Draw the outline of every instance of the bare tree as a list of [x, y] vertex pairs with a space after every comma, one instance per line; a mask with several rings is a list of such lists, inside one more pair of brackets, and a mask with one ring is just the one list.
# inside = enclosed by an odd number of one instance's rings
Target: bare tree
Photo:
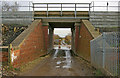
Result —
[[19, 5], [16, 1], [12, 7], [11, 5], [11, 10], [14, 11], [18, 11], [19, 7]]
[[2, 10], [5, 11], [18, 11], [19, 7], [19, 4], [17, 2], [13, 2], [13, 4], [11, 6], [9, 2], [5, 1], [4, 0]]
[[5, 11], [9, 11], [11, 7], [10, 6], [8, 2], [4, 2], [2, 3], [3, 5], [2, 10]]

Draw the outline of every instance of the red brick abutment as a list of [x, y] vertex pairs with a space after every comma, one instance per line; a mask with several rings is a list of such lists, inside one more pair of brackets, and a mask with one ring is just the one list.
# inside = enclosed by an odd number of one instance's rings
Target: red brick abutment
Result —
[[[53, 31], [54, 29], [48, 26], [43, 26], [42, 24], [42, 20], [34, 20], [32, 24], [15, 39], [4, 52], [2, 52], [5, 57], [2, 57], [2, 60], [6, 62], [9, 62], [13, 67], [17, 68], [29, 62], [34, 60], [39, 57], [45, 55], [50, 52], [53, 48]], [[79, 56], [87, 60], [88, 61], [90, 61], [90, 40], [94, 39], [95, 38], [100, 35], [99, 31], [95, 30], [94, 26], [87, 20], [82, 20], [80, 25], [81, 26], [77, 25], [72, 29], [71, 28], [72, 36], [72, 50]], [[49, 28], [49, 32], [48, 30]]]
[[9, 61], [12, 66], [13, 64], [13, 67], [20, 67], [22, 65], [34, 60], [39, 57], [43, 55], [47, 54], [47, 47], [46, 49], [47, 43], [47, 38], [48, 40], [47, 36], [48, 34], [47, 30], [48, 31], [47, 27], [43, 27], [42, 24], [41, 20], [34, 20], [32, 24], [24, 31], [10, 44], [9, 49], [10, 56]]
[[95, 29], [95, 27], [88, 21], [90, 20], [82, 20], [81, 25], [80, 26], [76, 26], [74, 32], [75, 30], [75, 48], [74, 49], [77, 55], [83, 58], [89, 62], [90, 62], [91, 58], [90, 51], [90, 40], [91, 40], [97, 37], [101, 34], [99, 31], [99, 29]]

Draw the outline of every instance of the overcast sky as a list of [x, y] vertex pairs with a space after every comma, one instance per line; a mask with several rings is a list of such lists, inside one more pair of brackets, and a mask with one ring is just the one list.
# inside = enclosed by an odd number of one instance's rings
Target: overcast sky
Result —
[[60, 37], [64, 37], [69, 34], [71, 33], [71, 29], [69, 28], [55, 28], [54, 30], [54, 34], [56, 34], [60, 36]]
[[67, 2], [71, 3], [70, 2], [73, 3], [88, 2], [95, 1], [120, 1], [120, 0], [0, 0], [1, 1], [28, 1], [39, 2], [43, 3], [41, 2], [52, 3], [69, 3]]

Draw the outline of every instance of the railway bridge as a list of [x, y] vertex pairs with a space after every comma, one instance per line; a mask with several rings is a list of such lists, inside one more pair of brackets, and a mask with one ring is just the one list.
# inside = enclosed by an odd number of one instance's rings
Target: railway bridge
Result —
[[[106, 21], [110, 23], [109, 26], [119, 27], [117, 26], [119, 26], [117, 21], [116, 16], [118, 13], [119, 12], [111, 12], [111, 10], [108, 14], [108, 11], [93, 11], [95, 6], [94, 7], [94, 2], [90, 3], [33, 3], [29, 5], [29, 11], [15, 11], [12, 16], [12, 12], [4, 11], [3, 14], [4, 17], [2, 19], [4, 24], [5, 23], [10, 24], [11, 22], [15, 24], [15, 23], [19, 23], [18, 21], [26, 22], [25, 23], [25, 24], [29, 23], [28, 28], [25, 30], [11, 42], [8, 46], [8, 60], [9, 64], [16, 68], [18, 68], [23, 65], [40, 57], [40, 56], [49, 55], [54, 48], [53, 40], [54, 41], [53, 37], [54, 33], [54, 28], [71, 28], [71, 34], [72, 32], [71, 39], [71, 48], [70, 50], [76, 55], [77, 55], [90, 63], [91, 63], [91, 59], [93, 64], [95, 61], [93, 60], [92, 53], [91, 51], [95, 52], [96, 50], [97, 49], [93, 50], [94, 48], [95, 47], [101, 52], [102, 49], [100, 49], [105, 47], [102, 42], [95, 44], [98, 46], [93, 46], [92, 46], [93, 41], [100, 37], [102, 37], [102, 32], [100, 32], [99, 27], [95, 27], [94, 25], [100, 26], [107, 26], [107, 24], [105, 24]], [[69, 56], [68, 52], [65, 49], [65, 54]], [[39, 73], [35, 73], [31, 75], [40, 75], [40, 73]], [[44, 65], [41, 70], [42, 71], [43, 71], [48, 69], [44, 69]], [[48, 73], [48, 75], [56, 75], [53, 73]], [[104, 19], [108, 19], [108, 21], [102, 20], [101, 16]], [[105, 59], [105, 58], [98, 55], [99, 59], [101, 58]], [[47, 75], [46, 72], [45, 73], [41, 73], [41, 75]], [[104, 66], [104, 61], [101, 62], [102, 66]], [[15, 19], [14, 21], [14, 17], [17, 18], [17, 22]], [[109, 8], [108, 4], [106, 9], [108, 10], [108, 6]], [[104, 42], [107, 43], [106, 45], [108, 45], [109, 42]], [[56, 53], [59, 51], [57, 50], [54, 52]], [[45, 66], [49, 65], [47, 62]], [[99, 20], [97, 23], [94, 21]], [[69, 76], [71, 73], [66, 74]], [[30, 73], [28, 74], [24, 74], [26, 75], [30, 75]], [[117, 49], [114, 51], [118, 52]], [[69, 61], [66, 59], [68, 62], [67, 61], [67, 65]], [[20, 13], [20, 15], [18, 15], [16, 14]], [[55, 68], [59, 68], [59, 66], [58, 66]], [[115, 73], [111, 72], [113, 73], [111, 74], [117, 74]], [[38, 71], [40, 72], [40, 70], [35, 70]], [[108, 67], [108, 71], [110, 71]], [[82, 74], [80, 75], [84, 75], [86, 74]], [[117, 47], [118, 49], [118, 46], [114, 46]], [[99, 66], [95, 66], [98, 67], [99, 69]], [[22, 7], [27, 7], [25, 6], [24, 6]], [[49, 61], [50, 60], [46, 61], [49, 62]], [[117, 60], [116, 60], [117, 62], [119, 61]], [[75, 64], [77, 64], [76, 61]], [[66, 71], [65, 69], [64, 73]], [[63, 75], [61, 74], [60, 74], [58, 75]], [[32, 7], [32, 12], [31, 10]], [[23, 17], [26, 16], [25, 18]], [[111, 19], [116, 19], [114, 20]], [[72, 60], [73, 61], [76, 59]], [[107, 16], [106, 14], [107, 12]], [[8, 20], [9, 18], [9, 22]]]

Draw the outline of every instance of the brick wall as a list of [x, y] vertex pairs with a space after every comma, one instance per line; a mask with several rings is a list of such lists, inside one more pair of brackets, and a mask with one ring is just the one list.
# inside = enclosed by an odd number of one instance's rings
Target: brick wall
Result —
[[52, 31], [54, 31], [52, 27], [49, 27], [49, 33], [48, 37], [49, 41], [48, 39], [49, 42], [48, 47], [48, 52], [49, 52], [53, 49], [54, 41], [54, 37], [53, 39], [54, 32]]
[[44, 37], [45, 41], [45, 50], [49, 49], [48, 48], [48, 26], [43, 26]]
[[91, 57], [90, 59], [90, 40], [94, 39], [95, 38], [101, 34], [99, 32], [94, 30], [94, 28], [91, 23], [87, 20], [82, 20], [82, 22], [80, 28], [80, 35], [78, 39], [78, 40], [77, 44], [78, 42], [77, 50], [77, 54], [88, 61], [90, 61]]
[[75, 49], [76, 47], [75, 51], [77, 49], [78, 45], [79, 33], [79, 26], [75, 26]]
[[44, 48], [45, 44], [44, 33], [43, 31], [42, 24], [41, 20], [36, 20], [30, 25], [32, 26], [29, 26], [27, 30], [25, 30], [22, 34], [17, 37], [19, 38], [16, 38], [11, 44], [11, 48], [10, 46], [11, 50], [11, 63], [14, 67], [18, 67], [21, 66], [21, 65], [33, 60], [45, 54], [46, 54], [45, 47]]
[[8, 47], [4, 48], [4, 46], [0, 47], [0, 62], [2, 62], [6, 64], [7, 62], [8, 64]]

